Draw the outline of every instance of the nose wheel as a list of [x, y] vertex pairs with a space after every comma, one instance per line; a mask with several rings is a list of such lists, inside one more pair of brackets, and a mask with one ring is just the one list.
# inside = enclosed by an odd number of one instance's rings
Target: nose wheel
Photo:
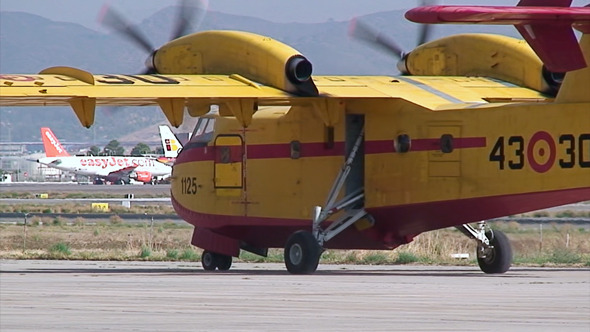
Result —
[[504, 273], [509, 270], [513, 258], [511, 245], [508, 238], [502, 231], [487, 229], [485, 222], [480, 222], [478, 227], [475, 228], [468, 224], [457, 226], [457, 229], [477, 242], [477, 259], [479, 267], [484, 273], [491, 274], [497, 274]]
[[201, 262], [204, 270], [209, 271], [213, 271], [217, 269], [221, 271], [225, 271], [229, 270], [232, 264], [232, 257], [227, 255], [220, 254], [205, 250], [202, 254], [201, 258]]
[[505, 273], [510, 268], [512, 260], [512, 253], [511, 246], [507, 237], [502, 231], [487, 231], [485, 236], [489, 239], [490, 245], [478, 244], [477, 249], [477, 258], [480, 268], [484, 273], [493, 274]]

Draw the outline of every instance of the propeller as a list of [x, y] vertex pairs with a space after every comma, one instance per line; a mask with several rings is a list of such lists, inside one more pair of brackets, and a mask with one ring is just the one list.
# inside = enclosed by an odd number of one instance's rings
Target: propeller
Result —
[[[196, 12], [195, 10], [191, 10], [190, 0], [182, 0], [179, 9], [177, 16], [176, 25], [170, 38], [170, 40], [176, 39], [188, 34], [190, 31], [192, 26], [191, 22], [193, 22]], [[200, 15], [202, 16], [197, 17], [195, 28], [198, 28], [204, 17], [204, 15]], [[203, 1], [201, 1], [203, 8], [207, 8], [208, 4]], [[204, 14], [205, 10], [199, 11]]]
[[[128, 22], [124, 17], [111, 7], [105, 5], [101, 11], [99, 18], [99, 23], [109, 28], [118, 33], [132, 42], [147, 53], [149, 54], [145, 62], [146, 68], [142, 74], [153, 74], [157, 73], [153, 60], [157, 50], [145, 35], [140, 31], [138, 27]], [[196, 4], [190, 0], [181, 0], [178, 10], [177, 17], [170, 39], [173, 40], [181, 37], [189, 33], [193, 26], [199, 26], [203, 18], [208, 6], [208, 0], [201, 0]], [[202, 15], [195, 16], [199, 11]]]
[[390, 37], [378, 31], [364, 22], [354, 18], [351, 22], [349, 29], [349, 36], [356, 39], [366, 42], [374, 46], [382, 48], [391, 53], [399, 59], [402, 59], [404, 55], [403, 49]]
[[[405, 52], [395, 41], [395, 40], [367, 24], [355, 18], [351, 22], [349, 26], [349, 36], [353, 38], [367, 43], [384, 50], [393, 55], [400, 61], [398, 64], [398, 69], [406, 75], [407, 71], [405, 64], [405, 58], [409, 52]], [[421, 45], [428, 41], [430, 36], [430, 25], [424, 23], [420, 28], [417, 41], [417, 46]], [[435, 4], [436, 0], [422, 0], [419, 6], [430, 6]]]
[[121, 15], [114, 9], [106, 4], [102, 9], [99, 18], [99, 23], [114, 30], [140, 47], [147, 52], [151, 53], [155, 51], [155, 49], [149, 41], [137, 27], [132, 25]]

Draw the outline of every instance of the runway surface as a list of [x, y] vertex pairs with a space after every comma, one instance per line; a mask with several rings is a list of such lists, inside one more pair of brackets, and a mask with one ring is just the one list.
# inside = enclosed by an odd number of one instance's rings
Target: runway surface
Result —
[[5, 192], [47, 193], [53, 192], [62, 193], [80, 192], [93, 193], [102, 193], [121, 194], [121, 197], [126, 194], [160, 196], [164, 195], [169, 196], [170, 190], [170, 184], [144, 185], [97, 185], [89, 184], [83, 185], [72, 182], [67, 183], [51, 182], [15, 182], [13, 183], [0, 183], [0, 191]]
[[590, 331], [590, 269], [515, 268], [503, 275], [485, 275], [476, 268], [454, 267], [321, 265], [316, 275], [289, 275], [282, 264], [254, 264], [238, 263], [228, 272], [204, 272], [198, 263], [58, 261], [22, 261], [2, 260], [0, 264], [0, 331], [304, 331]]

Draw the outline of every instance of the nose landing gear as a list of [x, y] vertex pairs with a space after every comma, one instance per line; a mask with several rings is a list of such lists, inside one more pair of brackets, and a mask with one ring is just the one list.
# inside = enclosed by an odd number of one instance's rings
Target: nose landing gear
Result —
[[512, 253], [511, 246], [507, 237], [502, 231], [488, 231], [484, 234], [489, 240], [489, 245], [478, 244], [477, 249], [477, 258], [480, 268], [484, 273], [493, 274], [504, 273], [510, 268], [512, 260]]
[[507, 272], [511, 265], [513, 256], [511, 246], [507, 236], [502, 231], [486, 229], [486, 223], [482, 221], [477, 229], [466, 223], [456, 228], [469, 237], [477, 241], [477, 260], [481, 270], [485, 273], [490, 274], [498, 274]]

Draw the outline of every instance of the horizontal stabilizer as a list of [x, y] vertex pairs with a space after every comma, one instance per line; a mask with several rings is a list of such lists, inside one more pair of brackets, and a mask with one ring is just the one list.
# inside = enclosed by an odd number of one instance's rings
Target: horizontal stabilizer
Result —
[[590, 23], [590, 8], [586, 7], [568, 8], [570, 7], [530, 7], [526, 6], [520, 7], [494, 6], [428, 6], [424, 7], [417, 7], [406, 12], [405, 17], [409, 20], [418, 23], [458, 23], [481, 24], [515, 25], [522, 24], [533, 24], [537, 23], [566, 25], [579, 24], [586, 24]]
[[[571, 26], [586, 26], [590, 24], [590, 7], [577, 8], [561, 7], [551, 7], [556, 1], [529, 0], [520, 3], [518, 7], [488, 6], [431, 6], [415, 8], [406, 13], [406, 18], [413, 22], [429, 24], [436, 23], [496, 24], [505, 25], [515, 25], [519, 31], [535, 51], [549, 70], [556, 72], [564, 72], [584, 68], [586, 64], [575, 35]], [[562, 0], [558, 3], [568, 4], [566, 0]], [[544, 3], [549, 6], [537, 6]]]

